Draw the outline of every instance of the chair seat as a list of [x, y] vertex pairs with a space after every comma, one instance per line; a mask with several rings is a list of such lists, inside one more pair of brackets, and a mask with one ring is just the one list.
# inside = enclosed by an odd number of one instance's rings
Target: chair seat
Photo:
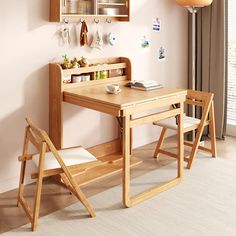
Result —
[[[64, 162], [66, 166], [69, 166], [81, 164], [89, 162], [97, 161], [96, 157], [94, 156], [85, 149], [81, 147], [77, 147], [75, 148], [60, 150], [58, 152]], [[52, 153], [53, 152], [47, 152], [45, 155], [45, 160], [44, 169], [50, 169], [59, 168], [61, 167]], [[34, 163], [38, 166], [39, 158], [39, 154], [35, 155], [34, 154], [33, 159]]]
[[[175, 117], [171, 117], [173, 118], [169, 118], [158, 122], [155, 122], [152, 124], [157, 125], [163, 127], [165, 127], [169, 129], [176, 130], [178, 129], [178, 126], [177, 126]], [[200, 119], [195, 118], [187, 116], [184, 116], [183, 119], [183, 129], [185, 129], [192, 126], [193, 125], [200, 124]]]

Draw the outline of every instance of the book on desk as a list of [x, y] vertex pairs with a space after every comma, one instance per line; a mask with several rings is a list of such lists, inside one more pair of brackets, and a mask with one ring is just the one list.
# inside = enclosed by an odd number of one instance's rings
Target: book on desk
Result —
[[163, 85], [158, 83], [157, 81], [151, 80], [142, 80], [138, 81], [133, 81], [129, 82], [128, 87], [129, 85], [132, 89], [136, 89], [145, 91], [157, 89], [163, 88]]

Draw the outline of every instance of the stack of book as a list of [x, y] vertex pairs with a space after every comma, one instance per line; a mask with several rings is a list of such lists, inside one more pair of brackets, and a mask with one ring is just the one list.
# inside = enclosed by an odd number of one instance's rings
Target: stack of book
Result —
[[135, 89], [147, 91], [148, 90], [158, 89], [163, 87], [163, 85], [158, 83], [157, 81], [149, 80], [141, 80], [139, 81], [131, 81], [129, 84], [130, 87]]

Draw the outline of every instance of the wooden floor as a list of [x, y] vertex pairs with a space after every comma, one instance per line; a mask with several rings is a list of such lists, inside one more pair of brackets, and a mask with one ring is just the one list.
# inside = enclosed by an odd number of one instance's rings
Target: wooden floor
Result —
[[[13, 190], [2, 194], [0, 194], [0, 233], [2, 233], [18, 227], [25, 224], [29, 222], [24, 212], [21, 208], [16, 207], [17, 194], [17, 190]], [[46, 215], [70, 205], [76, 202], [78, 200], [72, 195], [70, 195], [68, 191], [63, 187], [57, 184], [51, 179], [47, 179], [44, 183], [41, 207], [40, 212], [40, 216]], [[152, 159], [155, 144], [150, 144], [143, 147], [134, 150], [134, 154], [142, 158], [143, 163], [136, 167], [132, 171], [132, 178], [143, 175], [152, 170], [159, 168], [168, 164], [174, 161], [173, 159], [161, 156], [159, 160]], [[117, 185], [121, 184], [121, 174], [117, 174], [103, 179], [83, 187], [84, 192], [88, 197], [104, 191], [108, 189]], [[226, 141], [217, 141], [220, 151], [220, 152], [224, 152], [227, 157], [227, 151], [234, 147], [235, 143], [235, 139], [227, 138]], [[35, 191], [35, 185], [31, 184], [26, 187], [26, 196], [28, 200], [32, 203]], [[169, 147], [169, 148], [173, 148], [173, 141]], [[193, 167], [194, 169], [194, 162]]]

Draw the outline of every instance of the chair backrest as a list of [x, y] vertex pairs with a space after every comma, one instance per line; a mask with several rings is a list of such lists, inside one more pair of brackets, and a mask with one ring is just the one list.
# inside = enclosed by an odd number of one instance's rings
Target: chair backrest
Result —
[[200, 107], [203, 109], [202, 112], [202, 117], [205, 113], [205, 115], [208, 115], [209, 110], [213, 100], [214, 94], [212, 93], [207, 92], [199, 91], [188, 90], [187, 93], [185, 104], [192, 106]]
[[32, 144], [36, 147], [39, 152], [41, 151], [41, 146], [44, 141], [47, 145], [47, 149], [53, 150], [57, 150], [56, 149], [48, 136], [48, 134], [42, 129], [41, 129], [34, 124], [31, 119], [27, 117], [26, 120], [27, 124], [28, 124], [26, 133], [27, 137]]
[[[40, 158], [41, 160], [41, 156], [45, 156], [45, 152], [51, 151], [54, 156], [61, 167], [66, 174], [68, 176], [66, 177], [71, 176], [64, 162], [60, 156], [57, 149], [56, 149], [46, 132], [38, 127], [32, 122], [30, 118], [26, 118], [26, 121], [28, 125], [26, 131], [26, 139], [30, 141], [38, 150], [40, 154]], [[23, 152], [23, 155], [26, 154], [28, 145], [25, 145]]]

